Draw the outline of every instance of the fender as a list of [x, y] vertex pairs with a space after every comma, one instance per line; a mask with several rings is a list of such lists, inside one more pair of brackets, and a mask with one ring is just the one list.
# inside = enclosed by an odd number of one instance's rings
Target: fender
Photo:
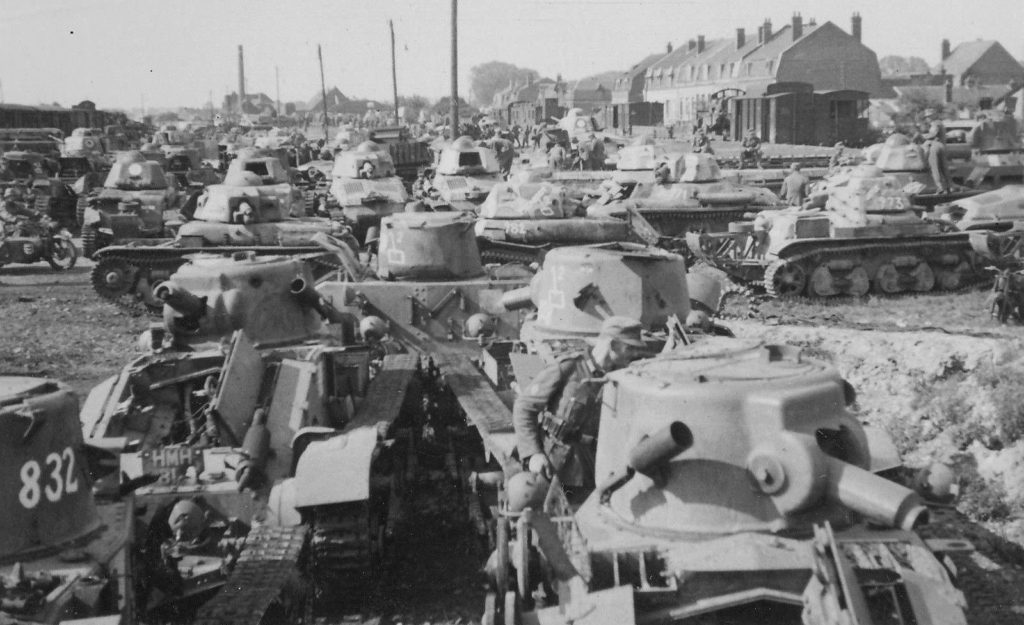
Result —
[[370, 493], [371, 464], [378, 445], [378, 436], [376, 427], [362, 427], [321, 440], [310, 442], [297, 461], [295, 473], [295, 492], [294, 507], [300, 509], [308, 507], [362, 501], [368, 500]]

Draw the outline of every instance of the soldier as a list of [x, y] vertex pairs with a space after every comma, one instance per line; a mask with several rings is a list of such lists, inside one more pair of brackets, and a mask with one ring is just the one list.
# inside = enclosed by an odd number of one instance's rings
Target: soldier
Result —
[[563, 169], [566, 158], [566, 152], [564, 147], [559, 143], [549, 142], [548, 147], [548, 164], [556, 171]]
[[782, 200], [788, 200], [789, 206], [801, 206], [807, 200], [809, 180], [801, 171], [801, 163], [792, 163], [790, 166], [790, 173], [783, 181], [780, 196]]
[[661, 160], [656, 166], [654, 170], [654, 178], [656, 183], [661, 184], [666, 184], [670, 182], [672, 173], [667, 161]]
[[496, 136], [491, 142], [491, 147], [495, 151], [500, 171], [504, 179], [508, 178], [516, 155], [513, 143], [509, 138], [510, 134], [506, 131]]
[[742, 142], [741, 163], [741, 169], [748, 160], [753, 160], [755, 167], [760, 167], [761, 141], [754, 129], [749, 129]]
[[30, 203], [26, 202], [21, 187], [11, 186], [6, 189], [3, 194], [3, 200], [0, 204], [0, 221], [3, 225], [1, 235], [18, 229], [17, 225], [26, 220], [37, 220], [41, 218], [41, 213], [37, 212]]
[[838, 169], [841, 165], [845, 146], [844, 142], [840, 141], [835, 144], [833, 153], [830, 157], [829, 163], [828, 165], [830, 172]]
[[938, 122], [933, 122], [924, 138], [927, 157], [933, 180], [939, 193], [949, 193], [951, 189], [950, 177], [944, 142], [944, 126]]
[[588, 169], [595, 170], [602, 170], [604, 167], [606, 156], [604, 144], [602, 140], [596, 138], [595, 134], [591, 133], [590, 136], [591, 145], [590, 158], [591, 162]]
[[700, 153], [715, 154], [710, 144], [710, 140], [702, 127], [700, 128], [692, 139], [692, 144], [695, 153]]
[[649, 354], [641, 336], [642, 327], [639, 321], [627, 317], [613, 316], [604, 320], [600, 332], [589, 351], [566, 355], [540, 371], [516, 399], [513, 408], [513, 423], [520, 460], [529, 471], [551, 477], [557, 473], [567, 486], [590, 486], [593, 474], [592, 448], [587, 443], [596, 435], [604, 373], [625, 367], [631, 362]]

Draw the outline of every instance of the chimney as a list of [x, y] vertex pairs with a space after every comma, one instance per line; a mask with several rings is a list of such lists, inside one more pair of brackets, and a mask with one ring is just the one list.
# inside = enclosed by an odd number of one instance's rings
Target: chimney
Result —
[[669, 53], [671, 53], [673, 49], [673, 46], [671, 42], [668, 42], [666, 45], [666, 54]]
[[944, 75], [944, 102], [947, 104], [952, 104], [953, 100], [953, 75]]
[[808, 23], [809, 27], [813, 27], [817, 26], [816, 18], [815, 17], [811, 17]]
[[758, 27], [758, 43], [760, 44], [764, 43], [764, 26], [762, 25]]
[[803, 23], [801, 15], [799, 13], [795, 13], [792, 18], [792, 34], [793, 42], [801, 38], [803, 34]]
[[736, 28], [736, 41], [737, 49], [742, 49], [745, 44], [745, 32], [744, 28]]
[[704, 35], [699, 35], [697, 39], [697, 53], [700, 54], [704, 52], [706, 48], [706, 41]]
[[862, 19], [859, 12], [855, 12], [851, 19], [851, 34], [859, 43], [862, 38]]
[[766, 19], [763, 26], [764, 32], [764, 41], [767, 42], [771, 40], [772, 34], [772, 24], [770, 19]]
[[696, 42], [694, 39], [690, 39], [687, 44], [687, 48], [688, 50], [692, 50], [696, 48]]
[[243, 45], [238, 45], [238, 79], [239, 83], [238, 92], [239, 113], [243, 112], [242, 105], [245, 98], [245, 87], [244, 64]]
[[941, 60], [944, 61], [950, 56], [951, 52], [951, 47], [949, 39], [943, 39], [941, 43]]

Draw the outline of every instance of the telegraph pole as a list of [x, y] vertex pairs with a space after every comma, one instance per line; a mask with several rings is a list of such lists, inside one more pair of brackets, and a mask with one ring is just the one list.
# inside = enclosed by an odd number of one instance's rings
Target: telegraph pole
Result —
[[388, 21], [390, 31], [391, 45], [392, 75], [393, 88], [394, 106], [395, 109], [394, 116], [396, 126], [400, 125], [398, 108], [399, 108], [397, 85], [396, 63], [395, 44], [395, 39], [393, 22], [390, 18]]
[[281, 111], [280, 90], [279, 83], [279, 70], [278, 66], [275, 66], [275, 72], [276, 94], [276, 116], [280, 117], [282, 112]]
[[323, 106], [324, 122], [323, 129], [325, 142], [329, 142], [329, 133], [328, 128], [329, 122], [328, 113], [328, 109], [324, 76], [321, 45], [318, 43], [318, 56], [321, 82]]
[[451, 122], [449, 136], [453, 140], [457, 137], [459, 118], [458, 89], [458, 82], [457, 73], [458, 69], [457, 48], [457, 0], [451, 0], [451, 97], [450, 110]]

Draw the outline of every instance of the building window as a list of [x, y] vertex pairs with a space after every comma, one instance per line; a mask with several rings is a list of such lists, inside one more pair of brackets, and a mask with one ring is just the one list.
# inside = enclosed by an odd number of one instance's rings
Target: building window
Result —
[[737, 68], [738, 68], [737, 63], [733, 62], [731, 63], [730, 64], [730, 68], [729, 72], [731, 77], [735, 78], [738, 77]]
[[753, 74], [753, 63], [749, 62], [746, 65], [746, 75], [748, 76], [752, 76]]
[[693, 83], [695, 79], [696, 69], [695, 67], [691, 65], [692, 66], [688, 66], [688, 81]]
[[774, 60], [769, 60], [766, 62], [766, 66], [768, 74], [770, 75], [773, 73], [774, 67]]
[[720, 78], [724, 78], [726, 74], [726, 64], [722, 63], [719, 68], [718, 77]]

